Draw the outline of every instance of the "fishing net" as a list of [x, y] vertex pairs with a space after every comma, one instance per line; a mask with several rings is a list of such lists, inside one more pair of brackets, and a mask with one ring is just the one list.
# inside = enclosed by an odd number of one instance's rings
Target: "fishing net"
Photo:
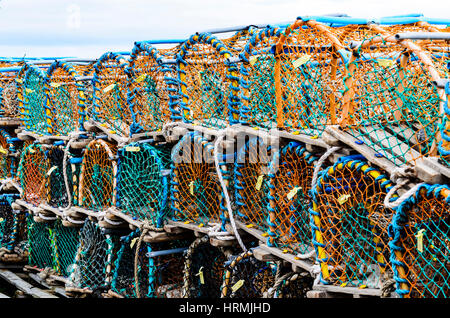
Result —
[[127, 101], [127, 85], [128, 77], [125, 70], [128, 65], [128, 61], [123, 57], [115, 53], [108, 52], [102, 55], [94, 66], [93, 89], [93, 102], [92, 119], [110, 130], [110, 133], [124, 136], [128, 136], [130, 132], [129, 128], [132, 123], [131, 113]]
[[171, 208], [174, 220], [186, 222], [193, 222], [201, 226], [217, 224], [222, 222], [222, 218], [226, 216], [222, 202], [222, 191], [215, 167], [213, 155], [214, 146], [197, 132], [189, 132], [174, 147], [172, 153], [172, 163], [171, 200]]
[[22, 78], [20, 76], [18, 80], [24, 81], [19, 87], [20, 91], [19, 95], [19, 103], [22, 103], [21, 109], [23, 113], [22, 114], [23, 124], [26, 130], [42, 135], [48, 135], [48, 130], [51, 126], [51, 113], [47, 112], [45, 88], [44, 84], [45, 82], [45, 72], [33, 65], [28, 65], [24, 66], [25, 72]]
[[320, 281], [324, 284], [330, 284], [342, 287], [351, 287], [381, 289], [384, 283], [389, 281], [392, 277], [388, 246], [389, 240], [388, 228], [394, 212], [382, 204], [387, 193], [394, 185], [384, 174], [374, 168], [368, 166], [366, 162], [350, 156], [341, 158], [332, 166], [324, 170], [319, 177], [316, 185], [312, 190], [313, 207], [310, 211], [312, 219], [312, 229], [314, 233], [313, 242], [316, 248], [317, 259], [321, 267]]
[[87, 209], [95, 211], [101, 211], [104, 209], [115, 205], [116, 199], [116, 183], [117, 165], [116, 158], [117, 147], [110, 143], [100, 139], [96, 139], [89, 143], [84, 153], [81, 170], [79, 186], [79, 205]]
[[143, 42], [137, 42], [132, 50], [129, 63], [127, 70], [129, 74], [128, 89], [128, 100], [133, 118], [133, 124], [130, 128], [132, 134], [148, 131], [154, 131], [162, 129], [164, 124], [171, 120], [174, 121], [181, 118], [179, 109], [177, 107], [178, 84], [175, 64], [164, 63], [164, 60], [173, 59], [178, 50], [177, 48], [159, 50], [147, 43]]
[[[7, 118], [14, 118], [18, 117], [19, 113], [18, 104], [16, 82], [15, 80], [17, 72], [15, 70], [10, 72], [0, 72], [0, 116]], [[1, 68], [5, 67], [10, 68], [15, 67], [19, 67], [19, 63], [2, 63]]]
[[415, 193], [405, 200], [398, 208], [392, 223], [393, 227], [394, 237], [390, 244], [391, 250], [391, 262], [393, 266], [397, 288], [396, 292], [402, 297], [413, 298], [447, 298], [450, 294], [450, 265], [449, 261], [450, 247], [450, 219], [449, 215], [450, 197], [450, 188], [446, 185], [432, 185], [422, 184], [416, 189]]
[[53, 263], [53, 269], [55, 270], [56, 274], [64, 277], [68, 277], [71, 272], [74, 263], [80, 236], [80, 229], [72, 227], [64, 227], [60, 218], [55, 221], [53, 228], [50, 231], [50, 235], [52, 251]]
[[237, 63], [228, 61], [232, 56], [228, 49], [221, 40], [208, 33], [194, 34], [185, 42], [180, 46], [180, 51], [177, 55], [178, 74], [180, 83], [181, 97], [179, 103], [183, 121], [197, 123], [210, 127], [221, 128], [226, 127], [228, 123], [233, 124], [238, 122], [239, 113], [238, 82], [239, 81]]
[[168, 206], [167, 202], [169, 198], [169, 177], [170, 171], [165, 168], [169, 163], [162, 161], [167, 159], [167, 149], [159, 146], [152, 146], [146, 143], [131, 143], [119, 150], [118, 198], [118, 202], [117, 206], [121, 209], [122, 213], [132, 216], [133, 218], [141, 221], [148, 220], [152, 226], [161, 228], [167, 213]]
[[250, 26], [249, 27], [242, 30], [236, 31], [231, 37], [227, 37], [220, 39], [230, 52], [231, 54], [236, 55], [240, 54], [244, 49], [247, 43], [258, 30], [256, 27]]
[[9, 251], [13, 251], [14, 247], [18, 241], [19, 237], [18, 232], [20, 229], [20, 221], [24, 221], [17, 213], [12, 210], [11, 205], [12, 202], [19, 197], [19, 195], [13, 194], [1, 194], [0, 197], [0, 249], [6, 248]]
[[56, 136], [63, 135], [67, 135], [72, 132], [78, 130], [83, 130], [83, 123], [86, 117], [86, 111], [89, 101], [86, 96], [92, 90], [90, 81], [80, 80], [82, 76], [87, 76], [92, 75], [92, 66], [84, 64], [74, 64], [67, 62], [55, 61], [50, 67], [47, 72], [45, 85], [48, 101], [48, 106], [50, 110], [52, 118], [49, 133]]
[[67, 207], [69, 203], [68, 200], [67, 190], [66, 190], [63, 170], [64, 168], [63, 164], [64, 156], [64, 146], [60, 145], [55, 145], [47, 150], [46, 155], [49, 168], [45, 176], [45, 197], [44, 201], [52, 207], [61, 208]]
[[64, 148], [63, 165], [64, 170], [64, 163], [66, 167], [66, 176], [64, 176], [64, 182], [68, 200], [68, 205], [73, 206], [79, 206], [79, 183], [81, 172], [83, 154], [85, 150], [75, 149], [71, 148], [70, 143]]
[[376, 37], [364, 41], [354, 52], [348, 66], [348, 76], [345, 81], [346, 88], [342, 116], [341, 127], [357, 139], [356, 143], [365, 144], [374, 150], [379, 157], [385, 157], [400, 166], [406, 163], [415, 163], [419, 159], [425, 156], [437, 154], [437, 147], [435, 137], [442, 117], [439, 110], [441, 99], [437, 88], [432, 83], [433, 67], [417, 46], [412, 49], [411, 42], [405, 41], [396, 42], [380, 37]]
[[307, 298], [307, 292], [312, 289], [314, 281], [313, 277], [308, 273], [304, 272], [300, 273], [292, 272], [287, 272], [287, 273], [278, 278], [271, 290], [269, 296], [272, 298]]
[[18, 171], [18, 175], [21, 187], [23, 191], [22, 195], [22, 199], [28, 203], [37, 206], [42, 202], [45, 202], [47, 198], [45, 194], [46, 174], [48, 173], [50, 166], [45, 150], [42, 145], [34, 143], [26, 147], [21, 154]]
[[268, 206], [269, 202], [268, 197], [269, 189], [268, 166], [270, 162], [272, 154], [272, 148], [259, 137], [253, 137], [244, 144], [238, 151], [234, 167], [235, 189], [236, 215], [246, 226], [250, 227], [254, 226], [263, 231], [266, 231], [268, 226]]
[[275, 284], [275, 277], [277, 270], [277, 264], [270, 262], [262, 262], [253, 257], [253, 252], [250, 250], [237, 256], [232, 260], [227, 262], [221, 289], [221, 298], [261, 298], [267, 295], [268, 291]]
[[28, 264], [39, 269], [52, 268], [53, 266], [52, 248], [50, 235], [51, 223], [38, 222], [34, 221], [32, 214], [28, 214], [27, 219], [27, 224], [28, 252]]
[[269, 27], [260, 31], [256, 31], [243, 50], [239, 55], [242, 62], [240, 66], [241, 80], [240, 79], [241, 121], [253, 126], [268, 128], [276, 128], [276, 123], [275, 121], [277, 112], [276, 102], [275, 79], [275, 72], [280, 70], [274, 68], [278, 65], [272, 48], [277, 42], [282, 31], [281, 29]]
[[268, 197], [270, 201], [269, 214], [270, 219], [269, 223], [270, 227], [268, 244], [287, 251], [302, 254], [310, 253], [313, 249], [309, 209], [311, 204], [310, 189], [315, 165], [318, 159], [315, 154], [308, 152], [303, 145], [298, 142], [290, 142], [275, 154], [269, 168], [269, 176], [268, 187], [270, 192]]
[[315, 137], [320, 136], [327, 125], [337, 124], [337, 114], [341, 108], [342, 100], [344, 68], [342, 67], [346, 57], [342, 46], [329, 27], [314, 21], [297, 20], [293, 25], [288, 26], [274, 48], [274, 53], [276, 57], [275, 65], [276, 113], [276, 119], [277, 127], [295, 133], [299, 132]]
[[188, 298], [219, 298], [225, 267], [224, 265], [228, 258], [225, 249], [210, 245], [210, 240], [209, 236], [204, 236], [201, 238], [197, 238], [189, 247], [186, 253], [184, 267], [184, 280], [183, 297]]
[[[184, 262], [183, 257], [179, 254], [185, 251], [189, 243], [183, 240], [157, 243], [148, 243], [142, 242], [138, 252], [137, 264], [135, 264], [136, 249], [138, 248], [136, 241], [141, 233], [138, 230], [127, 236], [122, 238], [121, 243], [121, 247], [119, 251], [115, 266], [112, 287], [113, 291], [125, 297], [137, 297], [136, 288], [136, 283], [140, 298], [179, 298], [182, 296], [183, 274], [183, 266]], [[139, 281], [134, 280], [136, 276]]]
[[66, 286], [82, 289], [87, 289], [92, 291], [105, 288], [111, 283], [111, 278], [112, 268], [114, 260], [114, 256], [113, 252], [117, 245], [116, 237], [108, 234], [104, 234], [97, 224], [87, 219], [79, 234], [79, 243], [77, 247], [74, 264], [71, 268], [68, 278], [69, 282]]
[[15, 176], [17, 168], [17, 159], [11, 154], [15, 154], [16, 150], [13, 140], [8, 132], [3, 129], [0, 129], [0, 180], [5, 179], [12, 178]]

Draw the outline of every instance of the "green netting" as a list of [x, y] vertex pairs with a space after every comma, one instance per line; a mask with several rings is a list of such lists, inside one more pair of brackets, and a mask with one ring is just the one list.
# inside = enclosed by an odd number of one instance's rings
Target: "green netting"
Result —
[[53, 267], [57, 274], [67, 278], [71, 272], [74, 263], [80, 236], [80, 228], [67, 227], [63, 226], [62, 221], [59, 219], [55, 221], [53, 229], [50, 229], [50, 237], [52, 245]]
[[17, 213], [12, 210], [11, 205], [12, 201], [18, 197], [18, 195], [14, 195], [2, 194], [0, 197], [0, 248], [5, 248], [11, 252], [19, 239], [18, 231], [20, 230], [20, 221], [24, 221]]
[[223, 248], [214, 247], [209, 243], [210, 238], [207, 236], [196, 239], [189, 247], [186, 254], [186, 258], [184, 266], [184, 280], [183, 297], [190, 298], [220, 298], [220, 289], [222, 282], [225, 269], [224, 265], [227, 260], [227, 256]]
[[[54, 146], [48, 150], [47, 155], [49, 165], [50, 169], [46, 176], [47, 203], [53, 207], [58, 207], [65, 208], [68, 204], [68, 197], [66, 189], [63, 171], [64, 149], [62, 146]], [[70, 170], [68, 168], [68, 177], [72, 176], [69, 174]]]
[[23, 99], [24, 125], [27, 130], [40, 134], [48, 134], [48, 125], [47, 120], [49, 120], [46, 115], [46, 97], [44, 83], [45, 75], [43, 71], [31, 65], [26, 72], [22, 89]]
[[53, 267], [52, 249], [49, 229], [51, 228], [52, 224], [47, 223], [43, 223], [34, 221], [33, 217], [30, 213], [27, 218], [28, 240], [28, 254], [29, 252], [28, 261], [28, 265], [36, 267], [40, 269], [51, 268]]
[[85, 288], [92, 291], [97, 289], [106, 288], [111, 281], [111, 271], [114, 260], [114, 256], [113, 251], [117, 243], [114, 243], [113, 238], [109, 235], [105, 235], [97, 224], [87, 219], [83, 227], [80, 232], [80, 238], [75, 258], [75, 262], [71, 270], [68, 278], [70, 286], [77, 288]]
[[126, 146], [119, 151], [118, 195], [118, 205], [122, 212], [129, 215], [138, 220], [148, 220], [152, 226], [162, 227], [168, 209], [169, 189], [169, 174], [166, 167], [171, 162], [163, 162], [167, 160], [167, 151], [158, 147], [154, 147], [149, 144], [137, 143], [133, 143]]

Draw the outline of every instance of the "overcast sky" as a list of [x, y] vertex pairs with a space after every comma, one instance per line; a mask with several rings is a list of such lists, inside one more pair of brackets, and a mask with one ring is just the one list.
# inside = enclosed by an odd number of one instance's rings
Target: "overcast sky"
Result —
[[409, 13], [421, 13], [428, 17], [439, 18], [450, 18], [450, 0], [280, 0], [146, 0], [30, 0], [0, 0], [0, 56], [68, 56], [97, 57], [107, 51], [129, 51], [137, 40], [185, 38], [198, 31], [216, 27], [292, 21], [299, 15], [315, 15], [331, 13], [344, 13], [356, 17], [372, 18]]

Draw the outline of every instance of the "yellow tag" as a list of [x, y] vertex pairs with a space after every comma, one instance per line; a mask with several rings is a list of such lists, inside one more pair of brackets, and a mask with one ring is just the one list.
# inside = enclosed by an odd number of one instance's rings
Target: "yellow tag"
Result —
[[421, 229], [415, 237], [417, 238], [417, 249], [421, 254], [423, 251], [423, 240], [424, 232], [426, 231], [425, 229]]
[[250, 64], [253, 66], [256, 62], [257, 61], [259, 56], [257, 55], [253, 55], [255, 56], [251, 56], [249, 59]]
[[346, 287], [348, 283], [349, 282], [345, 282], [341, 284], [340, 287]]
[[233, 285], [231, 289], [232, 289], [232, 292], [236, 292], [237, 290], [243, 286], [244, 282], [244, 280], [242, 279], [240, 280]]
[[267, 237], [268, 235], [268, 233], [266, 232], [260, 235], [264, 236], [262, 237]]
[[189, 184], [189, 188], [191, 196], [192, 195], [194, 195], [194, 181], [191, 181]]
[[299, 131], [295, 131], [291, 133], [294, 135], [298, 135], [301, 133]]
[[130, 248], [134, 248], [133, 247], [137, 241], [138, 239], [138, 237], [137, 237], [133, 239], [132, 240], [130, 244]]
[[200, 87], [203, 83], [202, 84], [201, 72], [198, 72], [198, 77], [199, 85]]
[[283, 253], [287, 253], [289, 251], [286, 249], [281, 252]]
[[362, 284], [364, 285], [359, 286], [359, 289], [363, 289], [367, 288], [367, 285]]
[[30, 147], [29, 151], [31, 154], [35, 153], [35, 150], [31, 148]]
[[125, 148], [126, 151], [133, 152], [138, 152], [140, 151], [140, 147], [136, 146], [129, 146]]
[[198, 275], [200, 279], [200, 283], [203, 284], [204, 284], [203, 268], [203, 265], [199, 270], [199, 271], [196, 275], [197, 277]]
[[200, 228], [204, 226], [204, 225], [205, 224], [201, 223], [197, 226]]
[[390, 67], [394, 65], [396, 63], [393, 60], [389, 59], [378, 59], [377, 61], [380, 66], [383, 67]]
[[299, 260], [301, 259], [297, 256], [295, 256], [294, 258], [295, 260]]
[[109, 133], [112, 134], [116, 134], [116, 131], [114, 130], [110, 130]]
[[21, 79], [16, 79], [16, 82], [19, 83], [23, 83], [23, 80]]
[[302, 189], [302, 187], [294, 187], [287, 195], [287, 199], [290, 200], [295, 196], [300, 189]]
[[139, 83], [145, 80], [147, 76], [147, 74], [142, 74], [138, 77], [137, 77], [135, 81], [138, 83]]
[[26, 93], [30, 93], [34, 92], [34, 90], [27, 88], [25, 90]]
[[8, 154], [8, 151], [5, 149], [0, 145], [0, 153], [5, 154], [5, 155]]
[[352, 196], [349, 194], [343, 194], [345, 195], [341, 195], [338, 199], [339, 204], [341, 205], [348, 201], [348, 199]]
[[189, 221], [185, 221], [184, 224], [189, 224], [191, 222]]
[[248, 228], [250, 228], [254, 226], [253, 224], [249, 224], [245, 226]]
[[104, 94], [105, 93], [113, 89], [117, 84], [115, 83], [113, 84], [112, 84], [103, 89]]
[[51, 173], [56, 169], [57, 169], [57, 166], [52, 166], [54, 167], [51, 167], [48, 171], [46, 175], [49, 176], [50, 176]]
[[313, 135], [315, 136], [311, 136], [310, 139], [317, 139], [320, 137], [317, 135]]
[[79, 93], [81, 98], [85, 98], [84, 92], [80, 91]]
[[71, 164], [71, 168], [73, 172], [74, 170], [75, 172], [76, 168], [75, 164]]
[[104, 123], [98, 124], [102, 127], [106, 127], [106, 124]]
[[3, 218], [0, 218], [0, 223], [1, 223], [5, 220]]
[[261, 188], [264, 176], [265, 175], [259, 175], [256, 183], [255, 188], [258, 192]]
[[293, 60], [293, 64], [294, 68], [297, 68], [306, 63], [310, 60], [311, 56], [309, 55], [303, 55], [303, 56], [299, 58], [294, 61]]
[[259, 130], [259, 127], [255, 127], [257, 126], [253, 127], [254, 130]]
[[61, 84], [59, 83], [50, 83], [50, 86], [54, 88], [57, 88], [61, 86]]

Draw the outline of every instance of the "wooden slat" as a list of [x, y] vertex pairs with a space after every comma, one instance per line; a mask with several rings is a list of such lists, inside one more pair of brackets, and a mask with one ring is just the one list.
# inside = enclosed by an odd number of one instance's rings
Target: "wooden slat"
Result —
[[15, 274], [7, 270], [2, 269], [1, 271], [0, 269], [0, 277], [12, 284], [17, 288], [27, 294], [35, 298], [59, 298], [34, 286], [25, 281]]

